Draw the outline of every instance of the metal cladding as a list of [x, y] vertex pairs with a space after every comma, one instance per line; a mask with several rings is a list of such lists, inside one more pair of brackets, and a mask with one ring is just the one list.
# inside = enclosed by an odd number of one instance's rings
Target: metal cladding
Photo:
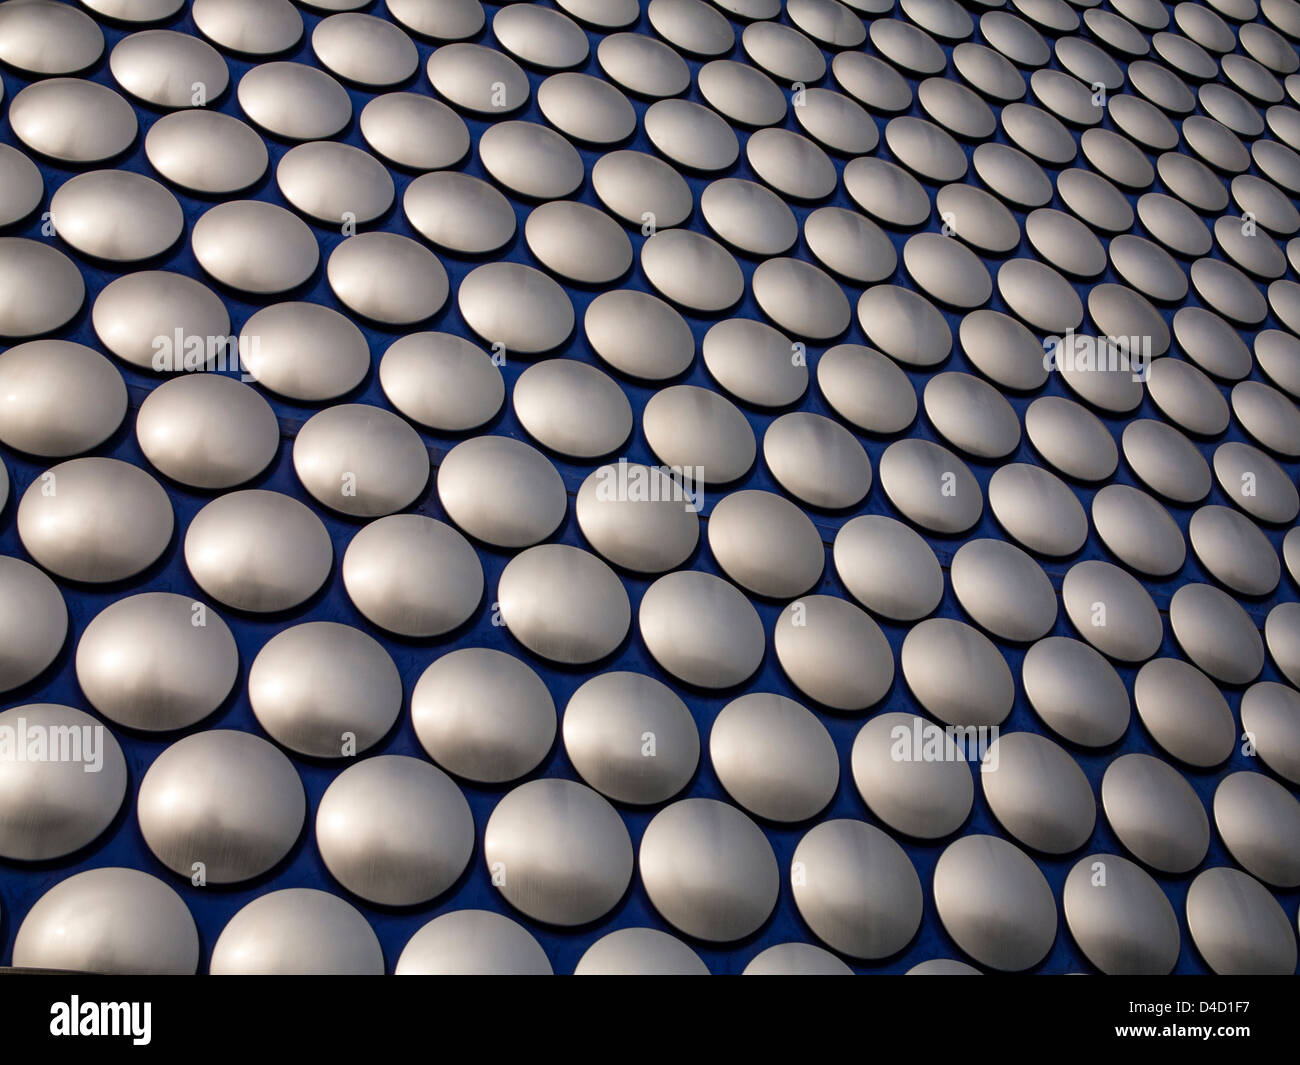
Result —
[[0, 965], [110, 973], [588, 974], [1295, 973], [1300, 838], [1300, 4], [1286, 0], [575, 0], [192, 0], [7, 0], [0, 16]]

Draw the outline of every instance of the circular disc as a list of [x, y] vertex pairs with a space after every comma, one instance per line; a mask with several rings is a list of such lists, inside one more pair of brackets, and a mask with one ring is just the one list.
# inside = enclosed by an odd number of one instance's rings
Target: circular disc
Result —
[[213, 947], [209, 970], [211, 975], [332, 975], [371, 976], [384, 974], [383, 952], [371, 926], [358, 910], [339, 896], [316, 889], [294, 888], [277, 890], [256, 897], [231, 917]]
[[170, 499], [155, 479], [139, 468], [118, 459], [98, 457], [70, 460], [45, 471], [25, 492], [16, 512], [17, 531], [23, 545], [35, 561], [63, 579], [96, 583], [110, 583], [136, 576], [158, 560], [171, 542], [175, 521]]
[[195, 222], [191, 234], [191, 245], [198, 264], [218, 281], [244, 292], [267, 295], [285, 292], [305, 282], [315, 270], [319, 261], [319, 250], [314, 236], [306, 224], [282, 207], [258, 201], [244, 200], [221, 203], [210, 209]]
[[48, 703], [19, 706], [0, 713], [0, 731], [11, 740], [0, 762], [0, 793], [6, 797], [6, 819], [0, 830], [0, 856], [21, 861], [46, 861], [66, 856], [90, 844], [109, 827], [122, 803], [127, 785], [127, 764], [116, 738], [90, 715], [71, 707]]
[[965, 821], [971, 809], [974, 792], [972, 774], [952, 736], [933, 723], [907, 713], [892, 712], [877, 715], [861, 728], [854, 742], [851, 755], [852, 776], [858, 792], [871, 811], [889, 827], [905, 835], [922, 839], [937, 839], [956, 831]]
[[390, 514], [411, 504], [425, 490], [431, 465], [423, 441], [407, 422], [385, 409], [367, 404], [342, 404], [326, 408], [308, 419], [300, 428], [293, 445], [293, 465], [301, 484], [318, 502], [350, 516], [368, 518]]
[[953, 557], [950, 570], [950, 580], [957, 599], [970, 616], [995, 636], [1019, 642], [1029, 642], [1044, 636], [1054, 627], [1057, 616], [1056, 593], [1046, 575], [1034, 560], [1013, 545], [994, 539], [975, 539], [964, 544]]
[[729, 577], [751, 592], [771, 598], [788, 599], [811, 590], [823, 572], [825, 551], [820, 534], [804, 512], [779, 495], [747, 489], [726, 495], [714, 507], [708, 523], [709, 546], [718, 564]]
[[248, 672], [248, 699], [259, 724], [273, 739], [294, 752], [316, 758], [352, 757], [374, 746], [388, 732], [400, 712], [403, 686], [395, 665], [380, 643], [354, 627], [336, 622], [312, 621], [282, 629], [262, 646]]
[[1033, 709], [1048, 726], [1067, 740], [1086, 747], [1106, 747], [1120, 739], [1127, 730], [1130, 718], [1129, 695], [1118, 673], [1100, 653], [1082, 642], [1061, 636], [1049, 636], [1035, 643], [1026, 654], [1022, 666], [1022, 685]]
[[[920, 704], [940, 721], [953, 726], [994, 726], [1000, 724], [1010, 712], [1014, 696], [1014, 682], [1006, 661], [995, 645], [975, 629], [957, 620], [946, 618], [931, 618], [910, 629], [900, 652], [900, 666], [909, 688]], [[962, 663], [959, 672], [951, 669], [954, 662]]]
[[620, 460], [618, 464], [599, 467], [584, 481], [577, 494], [573, 509], [582, 533], [597, 552], [614, 565], [640, 573], [661, 573], [679, 566], [693, 554], [699, 541], [699, 525], [694, 503], [682, 482], [662, 470]]
[[533, 780], [514, 789], [497, 804], [484, 830], [483, 851], [493, 882], [507, 901], [535, 920], [562, 926], [584, 925], [608, 913], [622, 896], [630, 882], [633, 869], [633, 851], [626, 825], [606, 800], [582, 784], [562, 779]]
[[642, 638], [653, 659], [670, 674], [689, 684], [706, 689], [723, 689], [738, 685], [756, 671], [763, 657], [766, 642], [762, 623], [750, 602], [730, 583], [701, 571], [679, 571], [667, 574], [653, 583], [641, 599], [638, 621]]
[[438, 471], [437, 486], [439, 499], [451, 520], [469, 535], [499, 547], [518, 548], [537, 543], [549, 536], [563, 520], [568, 506], [563, 480], [546, 457], [525, 443], [505, 437], [485, 436], [466, 439], [445, 455]]
[[1072, 935], [1085, 954], [1103, 973], [1121, 975], [1167, 975], [1172, 971], [1179, 957], [1180, 933], [1176, 915], [1161, 887], [1140, 867], [1115, 854], [1099, 854], [1083, 858], [1071, 869], [1063, 889], [1063, 910]]
[[59, 458], [87, 452], [105, 441], [119, 428], [126, 413], [128, 399], [122, 377], [109, 361], [89, 347], [63, 340], [40, 340], [19, 344], [0, 354], [0, 441], [10, 448], [44, 458]]
[[818, 938], [833, 948], [854, 957], [875, 959], [895, 954], [910, 941], [920, 925], [923, 911], [923, 896], [919, 878], [903, 848], [881, 829], [856, 820], [836, 819], [818, 824], [799, 841], [792, 858], [793, 895], [798, 910]]
[[145, 731], [170, 731], [194, 725], [222, 705], [237, 681], [239, 655], [233, 635], [223, 619], [201, 603], [175, 593], [145, 592], [117, 600], [101, 611], [84, 630], [77, 647], [75, 663], [77, 680], [88, 701], [104, 716], [124, 726]]
[[456, 910], [441, 915], [419, 929], [407, 943], [396, 964], [395, 973], [401, 975], [551, 975], [553, 971], [545, 953], [532, 935], [518, 923], [498, 913], [484, 910]]
[[1036, 965], [1047, 954], [1056, 938], [1057, 912], [1051, 889], [1034, 863], [1017, 847], [1000, 838], [974, 834], [954, 841], [941, 855], [934, 871], [934, 897], [939, 916], [950, 936], [977, 961], [1001, 971], [1020, 971]]
[[0, 338], [26, 338], [52, 332], [64, 325], [80, 310], [85, 297], [85, 283], [77, 266], [59, 251], [39, 242], [22, 238], [0, 237]]
[[812, 713], [789, 698], [769, 693], [750, 693], [727, 704], [715, 719], [709, 738], [710, 757], [717, 777], [728, 794], [746, 810], [767, 820], [788, 823], [808, 820], [827, 805], [838, 787], [839, 759], [829, 734]]
[[307, 600], [324, 584], [332, 569], [333, 551], [329, 535], [315, 513], [293, 498], [274, 491], [249, 490], [225, 494], [205, 505], [191, 521], [185, 537], [184, 552], [186, 565], [198, 585], [215, 599], [237, 609], [259, 613], [289, 610]]
[[894, 519], [881, 515], [859, 515], [844, 525], [837, 534], [833, 547], [833, 558], [836, 570], [848, 591], [870, 611], [897, 621], [914, 621], [927, 615], [939, 604], [944, 588], [943, 573], [931, 548], [916, 532]]
[[52, 581], [37, 568], [21, 560], [6, 555], [0, 557], [0, 692], [8, 692], [33, 680], [52, 663], [62, 646], [68, 629], [68, 612], [61, 594]]
[[1204, 807], [1184, 775], [1168, 764], [1145, 754], [1131, 753], [1118, 757], [1107, 767], [1100, 790], [1102, 803], [1108, 822], [1120, 841], [1134, 856], [1147, 865], [1165, 874], [1182, 874], [1197, 866], [1206, 855], [1210, 838], [1209, 822]]
[[439, 431], [455, 433], [479, 427], [494, 417], [500, 409], [505, 395], [505, 386], [500, 372], [487, 353], [464, 338], [444, 332], [419, 332], [405, 335], [393, 343], [383, 355], [378, 372], [380, 384], [388, 401], [407, 418]]
[[152, 763], [138, 787], [137, 812], [141, 833], [153, 854], [172, 871], [188, 878], [199, 875], [207, 882], [225, 884], [248, 880], [270, 870], [286, 856], [302, 829], [306, 807], [302, 783], [288, 758], [268, 742], [243, 731], [211, 730], [190, 735], [166, 748]]
[[1134, 699], [1139, 715], [1156, 742], [1173, 756], [1189, 764], [1205, 767], [1220, 764], [1230, 755], [1234, 746], [1236, 732], [1230, 710], [1215, 684], [1195, 667], [1179, 659], [1161, 658], [1148, 663], [1138, 672], [1134, 685]]
[[411, 717], [419, 743], [433, 760], [451, 773], [470, 780], [494, 784], [516, 779], [536, 767], [550, 750], [557, 729], [553, 699], [537, 674], [518, 658], [501, 651], [470, 647], [455, 650], [436, 659], [420, 676], [411, 695]]
[[642, 882], [654, 908], [673, 926], [688, 935], [711, 942], [729, 942], [743, 938], [762, 926], [776, 905], [780, 883], [778, 867], [771, 846], [759, 828], [735, 807], [712, 799], [692, 798], [676, 802], [658, 813], [644, 830], [638, 860]]
[[102, 867], [78, 872], [52, 886], [32, 905], [18, 929], [13, 946], [14, 966], [99, 974], [128, 975], [194, 975], [199, 962], [199, 939], [194, 920], [181, 897], [162, 880], [137, 870], [117, 867]]
[[1237, 870], [1218, 867], [1203, 870], [1188, 889], [1186, 908], [1189, 930], [1198, 949], [1213, 971], [1221, 975], [1290, 975], [1295, 971], [1297, 955], [1296, 937], [1289, 918], [1271, 894], [1253, 878]]
[[699, 760], [700, 742], [696, 724], [686, 704], [663, 683], [635, 672], [603, 672], [587, 680], [574, 693], [564, 710], [563, 735], [565, 751], [580, 776], [592, 787], [614, 801], [647, 806], [666, 801], [685, 787], [694, 775]]
[[556, 662], [572, 665], [594, 662], [615, 651], [627, 633], [632, 615], [627, 593], [618, 577], [596, 556], [578, 548], [558, 543], [535, 546], [513, 557], [501, 575], [498, 594], [500, 617], [513, 636], [533, 653]]
[[371, 902], [399, 907], [428, 901], [449, 889], [470, 862], [474, 844], [474, 825], [469, 806], [458, 787], [439, 769], [421, 760], [403, 756], [382, 755], [357, 762], [335, 777], [320, 800], [315, 821], [316, 842], [327, 869], [346, 889]]
[[419, 514], [394, 514], [370, 523], [354, 536], [344, 555], [341, 572], [347, 594], [362, 615], [382, 629], [411, 638], [438, 636], [455, 629], [471, 617], [483, 596], [484, 580], [480, 561], [468, 542], [450, 526]]
[[667, 933], [651, 928], [623, 928], [607, 934], [590, 946], [580, 959], [574, 971], [575, 976], [693, 976], [710, 975], [707, 966], [690, 947]]
[[1229, 774], [1221, 780], [1215, 792], [1213, 807], [1216, 827], [1228, 850], [1245, 869], [1264, 882], [1283, 889], [1293, 888], [1300, 884], [1300, 804], [1287, 789], [1265, 774], [1239, 770]]
[[995, 817], [1018, 841], [1035, 850], [1051, 854], [1065, 854], [1082, 846], [1092, 834], [1095, 822], [1095, 800], [1087, 776], [1067, 751], [1049, 739], [1033, 732], [1005, 732], [990, 744], [982, 760], [980, 778], [986, 801]]

